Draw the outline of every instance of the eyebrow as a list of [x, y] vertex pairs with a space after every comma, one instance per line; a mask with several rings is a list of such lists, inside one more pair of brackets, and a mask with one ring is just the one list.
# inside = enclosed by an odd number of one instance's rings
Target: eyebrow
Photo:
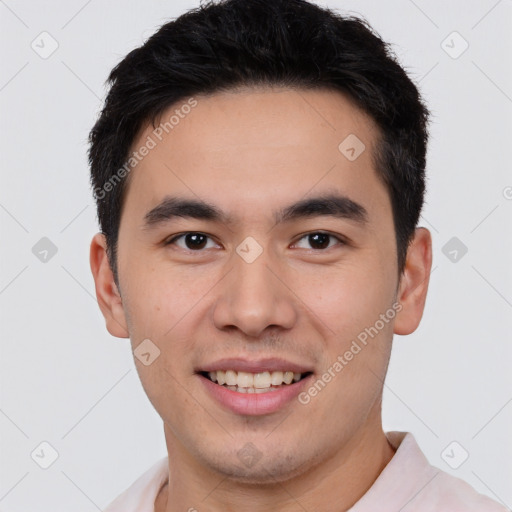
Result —
[[[335, 194], [329, 194], [301, 200], [273, 213], [276, 224], [304, 218], [320, 216], [330, 216], [353, 221], [362, 225], [368, 223], [368, 214], [366, 209], [360, 204], [343, 195]], [[215, 206], [202, 200], [166, 196], [160, 203], [145, 214], [143, 228], [151, 229], [174, 218], [188, 218], [228, 224], [233, 224], [235, 219]]]
[[343, 195], [331, 194], [330, 195], [320, 196], [301, 200], [285, 208], [275, 214], [275, 222], [279, 223], [308, 217], [323, 216], [331, 216], [343, 219], [354, 221], [360, 224], [364, 224], [368, 222], [368, 214], [366, 209], [360, 204]]
[[152, 228], [160, 224], [177, 217], [221, 222], [224, 223], [231, 223], [232, 219], [215, 206], [201, 200], [188, 199], [166, 196], [158, 205], [146, 213], [144, 217], [144, 229]]

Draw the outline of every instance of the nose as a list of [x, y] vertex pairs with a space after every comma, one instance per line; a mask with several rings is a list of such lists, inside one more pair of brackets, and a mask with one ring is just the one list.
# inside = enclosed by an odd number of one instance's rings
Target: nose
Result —
[[284, 276], [277, 265], [269, 261], [264, 253], [254, 261], [249, 263], [237, 255], [234, 255], [234, 267], [220, 284], [217, 301], [215, 302], [213, 320], [216, 327], [221, 330], [232, 329], [238, 329], [247, 336], [258, 338], [267, 327], [290, 329], [296, 324], [298, 311], [293, 292], [287, 287]]

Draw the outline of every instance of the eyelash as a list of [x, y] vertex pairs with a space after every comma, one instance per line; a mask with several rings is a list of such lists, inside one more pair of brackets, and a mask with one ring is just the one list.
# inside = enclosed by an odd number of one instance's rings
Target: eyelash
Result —
[[[325, 235], [331, 238], [336, 240], [341, 245], [347, 245], [347, 241], [343, 238], [337, 235], [322, 231], [314, 231], [301, 235], [299, 239], [293, 244], [295, 245], [302, 240], [316, 234]], [[210, 236], [202, 232], [189, 231], [176, 235], [169, 239], [164, 242], [165, 247], [166, 246], [175, 244], [177, 240], [182, 239], [188, 235], [192, 234], [195, 235], [201, 235], [206, 237], [210, 240], [214, 240]], [[318, 252], [323, 252], [335, 246], [328, 245], [328, 247], [321, 249], [316, 249], [312, 248], [308, 250]], [[182, 249], [192, 252], [203, 252], [203, 249], [196, 250], [187, 248]]]

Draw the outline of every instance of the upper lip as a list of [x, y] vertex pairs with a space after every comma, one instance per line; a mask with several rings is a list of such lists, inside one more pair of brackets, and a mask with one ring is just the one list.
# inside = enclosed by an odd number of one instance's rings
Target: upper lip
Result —
[[304, 365], [292, 362], [284, 359], [276, 358], [270, 358], [254, 360], [239, 358], [224, 358], [197, 368], [197, 372], [207, 372], [233, 370], [238, 372], [241, 371], [251, 373], [257, 373], [279, 371], [291, 371], [295, 373], [305, 373], [312, 372], [311, 368]]

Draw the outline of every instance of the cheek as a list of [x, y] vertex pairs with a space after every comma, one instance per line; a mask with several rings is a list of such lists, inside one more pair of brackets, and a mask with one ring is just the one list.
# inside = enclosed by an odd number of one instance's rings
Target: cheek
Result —
[[[393, 290], [394, 282], [377, 266], [372, 267], [360, 266], [351, 266], [350, 272], [341, 272], [330, 280], [326, 280], [321, 293], [311, 294], [315, 301], [311, 307], [318, 315], [326, 326], [325, 354], [323, 373], [319, 378], [330, 382], [322, 393], [323, 398], [313, 406], [321, 416], [324, 411], [329, 411], [329, 420], [335, 423], [339, 421], [356, 423], [362, 420], [379, 396], [382, 386], [379, 376], [383, 375], [389, 360], [393, 329], [393, 321], [397, 311], [393, 307]], [[376, 272], [370, 272], [368, 268], [377, 268]]]
[[173, 328], [189, 315], [194, 315], [201, 306], [201, 299], [205, 297], [215, 282], [215, 276], [213, 272], [202, 275], [200, 271], [192, 269], [172, 268], [169, 264], [161, 263], [151, 266], [141, 265], [134, 261], [127, 261], [124, 288], [126, 299], [124, 303], [127, 314], [131, 320], [131, 334], [160, 338], [165, 338]]
[[393, 304], [395, 282], [389, 278], [390, 272], [373, 263], [373, 267], [361, 260], [360, 264], [353, 264], [347, 265], [343, 268], [334, 269], [321, 275], [316, 274], [313, 279], [302, 276], [302, 288], [306, 297], [304, 301], [321, 319], [332, 335], [344, 337], [357, 335], [359, 331], [374, 324]]

